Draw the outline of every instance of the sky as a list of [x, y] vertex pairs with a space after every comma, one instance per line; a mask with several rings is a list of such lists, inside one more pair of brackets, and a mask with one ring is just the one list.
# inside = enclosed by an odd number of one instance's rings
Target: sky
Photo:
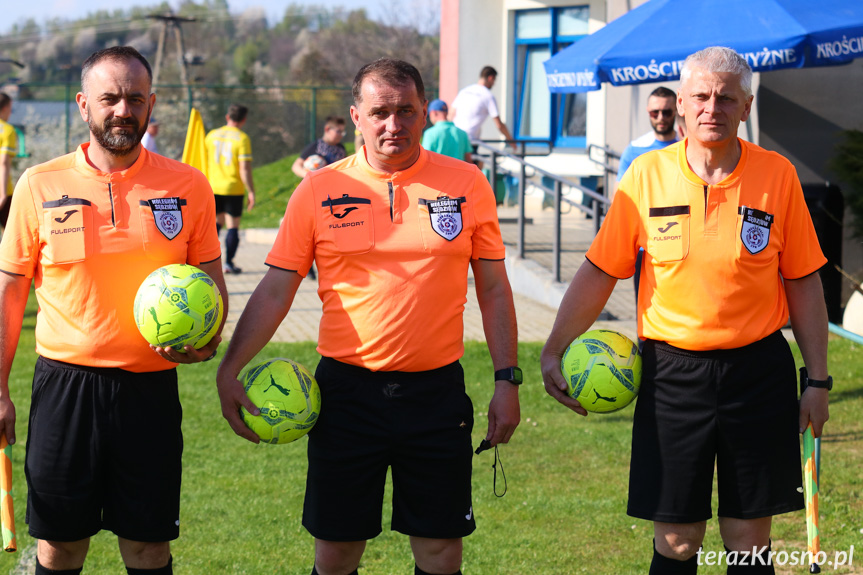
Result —
[[[48, 16], [54, 17], [59, 16], [72, 19], [83, 17], [90, 13], [101, 9], [113, 11], [119, 6], [126, 8], [134, 6], [158, 6], [160, 0], [125, 0], [121, 2], [114, 0], [40, 0], [32, 1], [10, 0], [0, 0], [0, 12], [3, 16], [3, 22], [0, 26], [0, 34], [8, 31], [12, 24], [33, 17], [38, 24], [42, 24]], [[311, 0], [227, 0], [231, 13], [240, 13], [248, 8], [256, 6], [264, 8], [270, 21], [275, 22], [281, 20], [286, 7], [292, 3], [314, 7], [324, 6], [329, 8], [340, 7], [347, 9], [356, 9], [365, 8], [369, 17], [373, 19], [379, 19], [386, 14], [385, 6], [392, 6], [392, 0], [321, 0], [316, 2]], [[181, 3], [177, 0], [168, 0], [175, 8]]]

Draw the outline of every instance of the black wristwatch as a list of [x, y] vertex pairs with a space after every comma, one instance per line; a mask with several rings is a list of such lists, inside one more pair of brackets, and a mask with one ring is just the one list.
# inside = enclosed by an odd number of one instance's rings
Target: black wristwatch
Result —
[[827, 380], [815, 380], [808, 377], [808, 373], [805, 367], [800, 368], [801, 388], [803, 391], [807, 387], [821, 388], [829, 391], [832, 390], [833, 384], [832, 376], [828, 376]]
[[508, 381], [515, 385], [521, 385], [523, 381], [523, 375], [522, 371], [519, 367], [515, 366], [495, 371], [494, 375], [495, 381]]

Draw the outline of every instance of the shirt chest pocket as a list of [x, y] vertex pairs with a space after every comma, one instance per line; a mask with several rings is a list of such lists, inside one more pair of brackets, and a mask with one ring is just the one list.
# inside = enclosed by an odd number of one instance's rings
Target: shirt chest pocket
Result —
[[366, 198], [351, 197], [346, 194], [340, 198], [324, 200], [321, 205], [321, 212], [324, 229], [324, 237], [330, 239], [335, 252], [346, 255], [367, 253], [375, 246], [374, 229], [374, 223], [371, 200]]
[[465, 214], [462, 208], [466, 201], [465, 197], [449, 197], [444, 196], [432, 199], [419, 198], [418, 203], [418, 218], [423, 244], [425, 251], [434, 254], [450, 254], [471, 253], [471, 244], [468, 233], [463, 233], [466, 227]]
[[93, 208], [91, 202], [85, 199], [65, 197], [59, 200], [43, 202], [43, 228], [46, 233], [43, 254], [47, 259], [55, 264], [68, 264], [83, 261], [92, 253], [93, 245]]
[[658, 207], [649, 209], [649, 216], [647, 224], [647, 253], [656, 261], [662, 263], [680, 261], [688, 257], [689, 245], [690, 221], [690, 206], [684, 206]]
[[161, 261], [174, 261], [185, 262], [187, 257], [189, 232], [183, 218], [183, 208], [186, 204], [186, 199], [174, 198], [158, 198], [139, 201], [139, 211], [141, 227], [141, 234], [144, 252], [148, 258]]

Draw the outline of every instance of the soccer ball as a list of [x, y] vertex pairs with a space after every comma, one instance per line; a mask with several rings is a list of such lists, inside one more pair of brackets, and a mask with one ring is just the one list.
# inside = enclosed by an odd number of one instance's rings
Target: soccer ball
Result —
[[183, 346], [190, 345], [198, 350], [209, 342], [221, 324], [224, 312], [223, 302], [218, 288], [209, 275], [194, 266], [183, 264], [171, 264], [154, 270], [143, 282], [137, 292], [134, 304], [134, 313], [136, 325], [143, 336], [151, 345], [169, 347], [179, 352], [184, 352]]
[[303, 166], [305, 170], [313, 171], [318, 169], [324, 166], [326, 161], [322, 156], [316, 154], [310, 156], [304, 161]]
[[293, 360], [277, 358], [260, 363], [248, 369], [241, 377], [245, 391], [249, 398], [260, 410], [260, 416], [253, 416], [244, 407], [239, 408], [245, 424], [260, 437], [261, 441], [273, 444], [282, 444], [291, 442], [307, 434], [315, 424], [319, 416], [321, 405], [321, 394], [318, 384], [306, 368]]
[[593, 330], [585, 333], [570, 344], [561, 361], [562, 376], [567, 380], [569, 396], [577, 400], [587, 411], [600, 413], [616, 411], [628, 405], [636, 396], [640, 387], [642, 368], [642, 359], [636, 344], [622, 334], [609, 330]]

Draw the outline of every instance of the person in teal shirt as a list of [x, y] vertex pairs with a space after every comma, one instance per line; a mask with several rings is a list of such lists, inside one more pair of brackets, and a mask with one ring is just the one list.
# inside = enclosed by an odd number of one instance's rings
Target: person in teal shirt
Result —
[[422, 146], [428, 150], [468, 162], [472, 162], [472, 153], [473, 149], [467, 133], [455, 126], [453, 122], [447, 120], [448, 106], [443, 100], [437, 99], [429, 103], [428, 109], [430, 122], [434, 123], [432, 127], [425, 131], [422, 140]]

